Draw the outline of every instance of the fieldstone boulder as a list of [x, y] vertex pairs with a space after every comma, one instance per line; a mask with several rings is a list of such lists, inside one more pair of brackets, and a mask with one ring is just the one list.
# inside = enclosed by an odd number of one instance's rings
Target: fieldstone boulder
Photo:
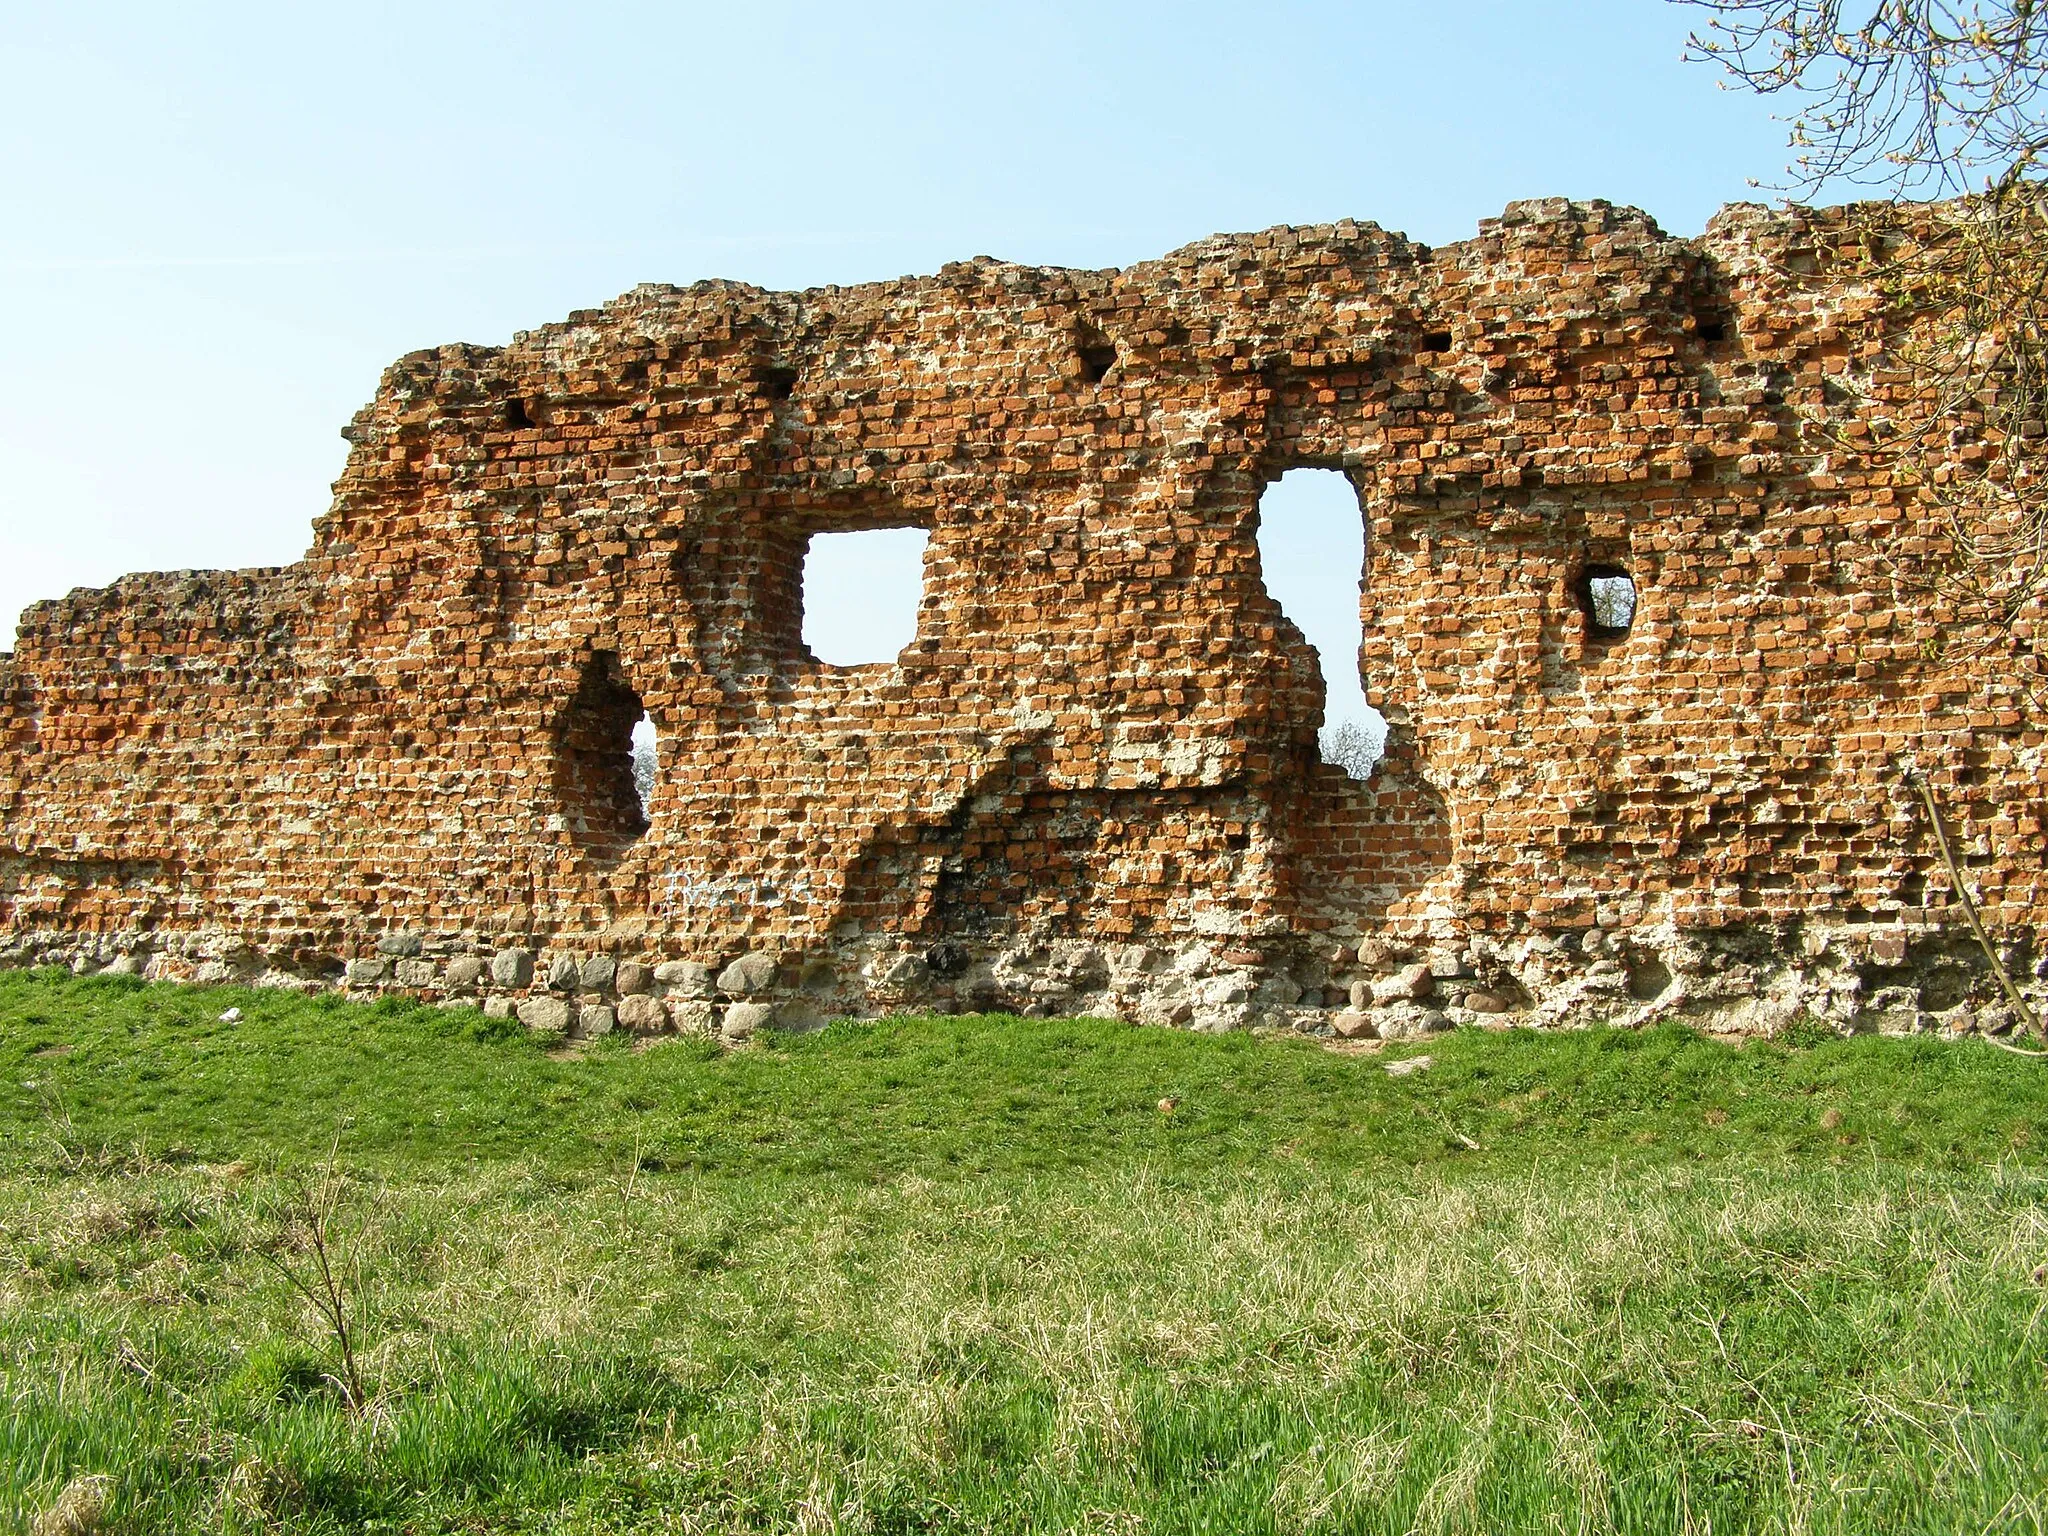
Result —
[[572, 1018], [570, 1005], [562, 999], [549, 996], [524, 998], [516, 1005], [515, 1014], [531, 1030], [566, 1033]]
[[930, 966], [923, 957], [913, 954], [902, 954], [886, 964], [877, 979], [877, 985], [890, 991], [901, 993], [911, 992], [923, 987], [930, 980]]
[[1483, 991], [1471, 991], [1464, 994], [1462, 1000], [1462, 1006], [1475, 1013], [1492, 1015], [1507, 1012], [1510, 1006], [1507, 1000], [1494, 993]]
[[1373, 984], [1371, 991], [1373, 1002], [1378, 1006], [1407, 1001], [1418, 1001], [1431, 995], [1434, 991], [1435, 979], [1427, 962], [1416, 962], [1404, 966]]
[[580, 1038], [591, 1039], [610, 1034], [615, 1028], [617, 1021], [614, 1009], [610, 1006], [587, 1004], [581, 1007], [577, 1015], [575, 1034]]
[[491, 962], [491, 977], [494, 984], [507, 989], [522, 990], [530, 985], [534, 976], [535, 960], [531, 952], [523, 948], [511, 947], [497, 951]]
[[772, 1023], [774, 1016], [773, 1006], [765, 1004], [741, 1002], [732, 1004], [726, 1009], [721, 1026], [721, 1034], [729, 1043], [740, 1043], [751, 1038], [756, 1031]]
[[615, 959], [607, 955], [598, 955], [585, 958], [579, 966], [579, 984], [584, 991], [600, 992], [611, 986], [617, 971]]
[[756, 952], [744, 956], [728, 965], [719, 975], [717, 981], [718, 990], [730, 996], [743, 997], [766, 992], [774, 986], [779, 970], [778, 957], [764, 952]]
[[669, 1022], [668, 1013], [657, 999], [643, 993], [632, 993], [621, 998], [616, 1009], [617, 1021], [620, 1027], [637, 1034], [657, 1033], [667, 1029]]
[[456, 991], [466, 990], [475, 986], [483, 976], [485, 968], [483, 961], [476, 956], [457, 957], [448, 964], [444, 977], [444, 984], [449, 990]]
[[656, 966], [653, 973], [654, 981], [671, 997], [694, 999], [710, 999], [714, 991], [712, 973], [708, 967], [700, 963], [684, 961], [669, 961]]
[[547, 984], [550, 990], [565, 991], [574, 990], [580, 985], [581, 965], [573, 955], [558, 955], [552, 960], [547, 973]]
[[1416, 1004], [1401, 1002], [1376, 1010], [1374, 1021], [1379, 1037], [1389, 1041], [1417, 1039], [1441, 1032], [1450, 1027], [1450, 1020], [1439, 1010], [1424, 1008]]
[[1296, 1004], [1302, 996], [1303, 988], [1291, 977], [1283, 973], [1274, 973], [1263, 978], [1253, 990], [1252, 1001], [1256, 1004], [1264, 1006], [1286, 1006]]
[[682, 1034], [710, 1038], [717, 1034], [717, 1014], [715, 1005], [706, 999], [685, 999], [671, 1002], [667, 1005], [668, 1015], [676, 1030]]
[[348, 961], [345, 974], [349, 986], [368, 986], [382, 983], [389, 976], [389, 961], [381, 958], [361, 958]]
[[1368, 1014], [1348, 1009], [1337, 1014], [1332, 1021], [1333, 1028], [1340, 1037], [1347, 1039], [1374, 1038], [1379, 1032], [1374, 1021]]
[[1222, 974], [1205, 977], [1196, 982], [1194, 990], [1199, 1002], [1210, 1005], [1231, 1005], [1245, 1002], [1252, 994], [1248, 979], [1241, 973], [1227, 972]]
[[395, 969], [395, 979], [400, 986], [416, 989], [423, 989], [433, 987], [437, 979], [438, 969], [434, 962], [417, 958], [398, 960]]
[[653, 983], [653, 973], [650, 967], [641, 962], [630, 961], [617, 965], [614, 983], [617, 992], [623, 997], [644, 994], [650, 991]]
[[419, 934], [402, 932], [382, 935], [375, 946], [380, 954], [395, 958], [410, 958], [421, 955], [423, 944]]

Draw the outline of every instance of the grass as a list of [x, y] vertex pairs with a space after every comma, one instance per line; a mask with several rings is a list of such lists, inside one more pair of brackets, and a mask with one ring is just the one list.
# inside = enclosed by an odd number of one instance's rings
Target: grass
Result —
[[[1684, 1031], [1460, 1034], [1374, 1056], [1082, 1021], [914, 1018], [840, 1027], [726, 1056], [685, 1042], [564, 1057], [476, 1013], [17, 973], [0, 982], [0, 1518], [24, 1522], [82, 1476], [104, 1476], [109, 1529], [140, 1531], [2040, 1531], [2048, 1521], [2048, 1071], [1973, 1044], [1813, 1036], [1732, 1049]], [[348, 1411], [330, 1338], [266, 1256], [306, 1265], [303, 1181], [334, 1181], [333, 1255], [347, 1276], [372, 1404]], [[1394, 1078], [1381, 1063], [1425, 1048], [1433, 1068]]]

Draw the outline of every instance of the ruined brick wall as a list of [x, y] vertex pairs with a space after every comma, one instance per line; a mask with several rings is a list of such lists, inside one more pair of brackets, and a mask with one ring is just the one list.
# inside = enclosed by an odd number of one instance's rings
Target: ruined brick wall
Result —
[[[1261, 1021], [1406, 1033], [1469, 1017], [1694, 1017], [1751, 1026], [1807, 1008], [1842, 1021], [1964, 1020], [1984, 994], [1953, 941], [1943, 875], [1897, 769], [1907, 753], [1942, 787], [1986, 911], [2023, 960], [2048, 910], [2040, 847], [2045, 764], [2030, 627], [1988, 638], [1902, 594], [1891, 577], [1912, 493], [1808, 429], [1886, 395], [1881, 308], [1830, 242], [1836, 216], [1728, 209], [1698, 241], [1670, 239], [1635, 211], [1557, 201], [1516, 205], [1469, 242], [1436, 250], [1354, 223], [1212, 239], [1119, 273], [959, 263], [930, 278], [782, 295], [726, 283], [646, 288], [497, 348], [450, 346], [401, 359], [346, 432], [354, 449], [307, 559], [285, 570], [149, 575], [31, 608], [0, 686], [0, 955], [169, 974], [398, 985], [589, 1028], [746, 1025], [899, 1005], [1080, 1009], [1209, 1026]], [[1313, 654], [1263, 589], [1255, 535], [1262, 488], [1297, 466], [1342, 469], [1367, 521], [1363, 678], [1393, 726], [1388, 759], [1365, 785], [1315, 760], [1322, 691]], [[813, 533], [889, 526], [930, 530], [918, 637], [894, 666], [831, 668], [802, 648], [800, 572]], [[1640, 601], [1623, 636], [1590, 624], [1583, 589], [1595, 571], [1626, 572]], [[643, 817], [623, 739], [644, 708], [661, 732], [660, 780]]]

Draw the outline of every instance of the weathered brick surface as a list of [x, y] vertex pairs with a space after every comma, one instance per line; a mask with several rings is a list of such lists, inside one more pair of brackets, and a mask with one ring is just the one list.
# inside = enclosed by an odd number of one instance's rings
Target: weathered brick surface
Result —
[[[31, 608], [0, 686], [0, 954], [380, 987], [513, 947], [535, 952], [535, 1016], [611, 1020], [612, 988], [548, 990], [550, 956], [725, 968], [751, 951], [776, 963], [772, 1022], [902, 1003], [1100, 1009], [1193, 1024], [1334, 1019], [1359, 984], [1430, 961], [1442, 984], [1383, 1006], [1390, 1035], [1454, 1019], [1684, 1010], [1729, 1024], [1767, 1023], [1796, 1007], [1898, 1024], [1983, 998], [1950, 938], [1944, 879], [1897, 768], [1910, 753], [1943, 790], [1989, 916], [2024, 949], [2048, 912], [2040, 852], [2045, 760], [2029, 614], [2014, 638], [1979, 636], [1895, 593], [1885, 552], [1939, 551], [1934, 534], [1901, 539], [1912, 493], [1803, 433], [1802, 414], [1851, 415], [1857, 387], [1887, 392], [1875, 302], [1829, 248], [1835, 216], [1728, 209], [1699, 241], [1672, 240], [1633, 210], [1553, 202], [1516, 205], [1469, 242], [1433, 251], [1363, 224], [1219, 237], [1119, 273], [1028, 269], [977, 259], [924, 279], [781, 295], [727, 283], [645, 288], [497, 349], [455, 345], [402, 358], [348, 430], [353, 453], [307, 559], [285, 570], [147, 575]], [[1362, 787], [1315, 761], [1320, 692], [1313, 656], [1261, 586], [1255, 536], [1262, 487], [1301, 465], [1343, 469], [1368, 521], [1363, 676], [1394, 728], [1389, 761]], [[895, 667], [829, 668], [801, 648], [799, 574], [812, 533], [898, 524], [931, 530], [919, 635]], [[1641, 599], [1626, 637], [1592, 634], [1578, 592], [1588, 568], [1626, 571]], [[622, 752], [643, 705], [661, 730], [661, 781], [643, 821]], [[464, 966], [446, 990], [511, 1006], [497, 967]], [[667, 1015], [715, 1028], [704, 991], [656, 982]]]

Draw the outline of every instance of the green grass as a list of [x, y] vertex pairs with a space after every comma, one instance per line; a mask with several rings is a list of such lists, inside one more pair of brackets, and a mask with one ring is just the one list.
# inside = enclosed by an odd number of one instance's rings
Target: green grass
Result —
[[[1194, 1036], [1086, 1021], [911, 1019], [843, 1026], [729, 1055], [684, 1042], [563, 1057], [475, 1013], [10, 973], [0, 983], [0, 1521], [24, 1521], [78, 1476], [104, 1476], [110, 1528], [139, 1531], [2040, 1531], [2048, 1517], [2048, 1070], [1972, 1044], [1812, 1036], [1733, 1049], [1683, 1031], [1460, 1034], [1374, 1056], [1335, 1055], [1304, 1041]], [[335, 1388], [332, 1341], [270, 1262], [310, 1263], [292, 1202], [331, 1162], [340, 1198], [333, 1231], [376, 1399], [352, 1417]], [[1435, 1067], [1397, 1079], [1382, 1062], [1426, 1049]]]

